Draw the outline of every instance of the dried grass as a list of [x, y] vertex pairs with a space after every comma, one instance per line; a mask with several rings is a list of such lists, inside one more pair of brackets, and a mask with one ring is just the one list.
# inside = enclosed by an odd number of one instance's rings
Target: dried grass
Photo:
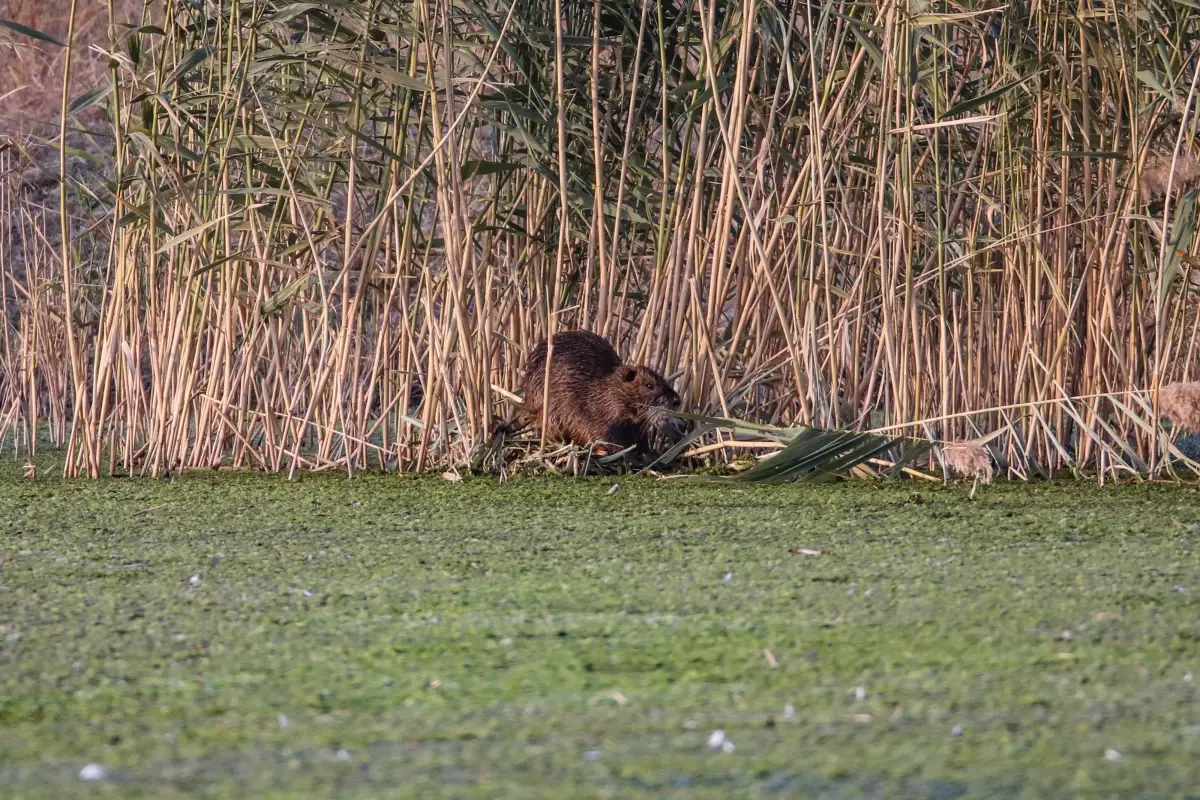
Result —
[[[0, 29], [0, 134], [49, 136], [57, 132], [64, 50], [56, 46], [40, 42], [6, 29]], [[74, 98], [111, 80], [106, 56], [99, 51], [108, 47], [108, 0], [80, 0], [76, 20], [76, 46], [73, 60], [70, 96]], [[61, 41], [65, 40], [71, 0], [0, 0], [0, 18], [30, 27]], [[128, 22], [139, 20], [144, 4], [138, 0], [115, 0], [113, 6], [119, 21]], [[101, 120], [101, 113], [97, 109], [79, 122], [95, 125]], [[153, 13], [158, 3], [152, 2], [147, 8]]]

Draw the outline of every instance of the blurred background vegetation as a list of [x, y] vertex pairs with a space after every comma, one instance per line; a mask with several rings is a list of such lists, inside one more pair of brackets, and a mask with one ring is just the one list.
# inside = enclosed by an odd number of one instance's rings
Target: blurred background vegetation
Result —
[[[1153, 470], [1172, 446], [1156, 421], [1156, 387], [1195, 378], [1197, 335], [1195, 229], [1198, 9], [1182, 2], [850, 0], [368, 0], [312, 2], [245, 0], [18, 2], [1, 2], [0, 158], [0, 430], [32, 450], [40, 424], [67, 450], [69, 475], [227, 464], [277, 470], [445, 467], [467, 462], [506, 413], [523, 355], [550, 331], [581, 327], [605, 333], [629, 359], [650, 363], [673, 377], [688, 409], [760, 422], [899, 431], [951, 441], [985, 436], [1002, 470], [1019, 477], [1076, 467], [1115, 477]], [[61, 69], [71, 40], [71, 75]]]

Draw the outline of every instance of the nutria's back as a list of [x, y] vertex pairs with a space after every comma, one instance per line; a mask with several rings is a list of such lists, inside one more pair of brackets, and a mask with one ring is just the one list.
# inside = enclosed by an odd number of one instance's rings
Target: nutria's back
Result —
[[[679, 396], [658, 373], [648, 367], [623, 364], [618, 354], [609, 342], [596, 334], [584, 331], [556, 333], [550, 360], [545, 433], [547, 437], [582, 445], [603, 441], [623, 447], [637, 445], [640, 451], [648, 450], [650, 442], [665, 434], [669, 419], [665, 411], [679, 408]], [[524, 400], [517, 415], [517, 424], [540, 426], [542, 422], [546, 372], [547, 343], [542, 342], [531, 353], [521, 385]]]
[[[554, 371], [573, 374], [581, 378], [600, 379], [616, 370], [621, 364], [620, 356], [608, 341], [599, 335], [586, 331], [571, 331], [555, 334], [554, 339], [552, 358]], [[530, 355], [521, 389], [526, 392], [531, 382], [537, 382], [539, 389], [544, 374], [547, 351], [547, 342], [543, 341], [536, 346]], [[530, 399], [526, 393], [525, 400], [527, 404]]]

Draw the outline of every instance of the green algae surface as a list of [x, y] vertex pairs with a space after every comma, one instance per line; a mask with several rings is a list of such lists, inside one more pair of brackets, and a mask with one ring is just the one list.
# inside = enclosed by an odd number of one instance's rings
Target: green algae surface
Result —
[[[1200, 786], [1200, 609], [1200, 493], [1186, 487], [992, 486], [969, 501], [967, 487], [918, 484], [740, 487], [629, 480], [541, 479], [445, 481], [429, 477], [304, 475], [293, 481], [256, 474], [192, 474], [172, 480], [30, 481], [7, 459], [0, 478], [0, 796], [743, 797], [914, 797], [1179, 796]], [[104, 769], [99, 781], [80, 780], [88, 763]]]

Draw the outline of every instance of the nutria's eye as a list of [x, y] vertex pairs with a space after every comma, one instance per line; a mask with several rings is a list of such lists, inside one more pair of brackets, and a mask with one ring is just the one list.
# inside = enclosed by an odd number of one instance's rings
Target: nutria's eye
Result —
[[626, 368], [623, 373], [622, 376], [623, 381], [628, 382], [632, 382], [636, 379], [638, 374], [636, 370], [631, 368]]

